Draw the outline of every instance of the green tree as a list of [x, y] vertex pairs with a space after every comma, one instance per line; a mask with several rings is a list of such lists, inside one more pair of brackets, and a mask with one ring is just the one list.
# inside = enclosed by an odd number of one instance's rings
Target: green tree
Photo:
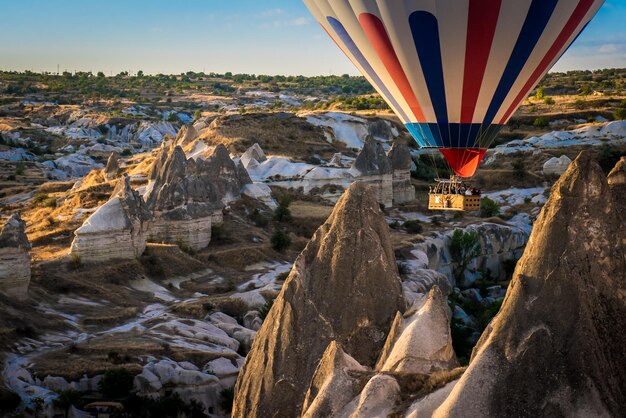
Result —
[[459, 283], [463, 283], [464, 279], [464, 274], [467, 269], [467, 267], [472, 260], [480, 255], [481, 249], [478, 233], [474, 231], [467, 232], [459, 229], [456, 229], [453, 234], [450, 245], [450, 252], [456, 266], [454, 273]]
[[194, 121], [198, 121], [202, 116], [202, 111], [199, 109], [197, 109], [194, 113]]
[[53, 401], [54, 406], [63, 409], [65, 418], [67, 418], [69, 413], [69, 409], [77, 404], [80, 400], [81, 396], [79, 392], [72, 390], [66, 390], [60, 392], [58, 398]]
[[99, 391], [107, 398], [123, 398], [129, 396], [134, 386], [134, 375], [127, 369], [125, 368], [109, 369], [104, 373], [103, 377], [98, 384]]
[[282, 252], [291, 246], [291, 239], [287, 233], [283, 229], [277, 228], [270, 240], [273, 249], [279, 252]]
[[543, 87], [539, 87], [536, 93], [535, 98], [538, 100], [543, 100], [545, 96], [545, 88]]
[[481, 201], [481, 205], [480, 214], [481, 217], [486, 218], [497, 216], [500, 212], [500, 208], [498, 204], [494, 201], [488, 197], [484, 197]]
[[279, 222], [283, 222], [286, 223], [291, 222], [292, 218], [291, 212], [288, 206], [291, 204], [291, 200], [288, 196], [284, 196], [279, 199], [279, 203], [277, 207], [274, 212], [274, 219]]

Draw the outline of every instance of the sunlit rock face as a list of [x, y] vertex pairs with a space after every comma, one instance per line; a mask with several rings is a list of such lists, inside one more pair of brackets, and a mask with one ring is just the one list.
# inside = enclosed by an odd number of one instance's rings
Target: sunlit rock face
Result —
[[139, 193], [132, 189], [128, 175], [120, 178], [110, 200], [96, 210], [75, 233], [70, 252], [82, 262], [101, 262], [116, 259], [134, 259], [140, 256], [145, 251], [148, 230], [152, 219], [151, 215]]
[[545, 162], [543, 166], [543, 174], [547, 176], [560, 176], [565, 173], [569, 166], [572, 162], [570, 158], [564, 155], [560, 157], [554, 157]]
[[[622, 157], [608, 176], [608, 183], [613, 193], [614, 200], [617, 204], [618, 212], [621, 214], [623, 223], [626, 223], [626, 157]], [[626, 240], [625, 236], [623, 240]]]
[[[207, 158], [188, 159], [181, 147], [174, 144], [164, 144], [152, 167], [146, 199], [149, 208], [153, 211], [154, 219], [149, 236], [149, 241], [177, 244], [196, 250], [204, 249], [210, 242], [212, 225], [221, 223], [223, 219], [222, 210], [229, 203], [241, 197], [241, 189], [250, 183], [250, 179], [245, 168], [231, 159], [224, 145], [217, 146]], [[185, 134], [180, 134], [182, 142], [190, 129]]]
[[31, 245], [25, 233], [25, 224], [18, 214], [13, 214], [4, 225], [0, 233], [0, 292], [12, 297], [23, 299], [27, 297], [29, 283], [31, 276], [31, 259], [30, 255]]
[[387, 224], [372, 191], [363, 183], [354, 183], [345, 193], [324, 225], [320, 227], [297, 260], [270, 312], [258, 333], [237, 381], [233, 417], [298, 416], [301, 412], [304, 399], [315, 371], [330, 343], [335, 340], [357, 362], [365, 366], [373, 367], [384, 344], [387, 332], [396, 313], [404, 310], [405, 304]]
[[430, 291], [428, 296], [414, 306], [403, 315], [397, 315], [387, 340], [386, 346], [379, 360], [377, 369], [384, 372], [431, 374], [436, 371], [449, 370], [459, 365], [452, 344], [452, 339], [449, 327], [450, 320], [447, 303], [445, 297], [436, 285]]
[[387, 154], [392, 166], [393, 174], [393, 205], [395, 206], [415, 200], [415, 189], [411, 183], [411, 176], [410, 172], [412, 164], [413, 164], [409, 149], [405, 144], [399, 142], [395, 142]]
[[109, 155], [104, 171], [104, 178], [108, 181], [115, 179], [119, 173], [120, 165], [119, 166], [120, 155], [114, 152]]
[[502, 309], [483, 334], [474, 350], [469, 368], [443, 404], [435, 413], [435, 417], [499, 416], [531, 417], [544, 416], [622, 416], [626, 406], [626, 332], [626, 255], [624, 243], [625, 230], [619, 212], [624, 209], [618, 204], [600, 167], [587, 153], [582, 153], [572, 164], [552, 189], [551, 195], [536, 222], [525, 252], [517, 267]]
[[382, 145], [371, 136], [367, 136], [364, 145], [353, 164], [352, 169], [358, 175], [358, 181], [367, 184], [373, 189], [377, 201], [387, 207], [393, 207], [393, 170], [390, 162], [385, 153]]

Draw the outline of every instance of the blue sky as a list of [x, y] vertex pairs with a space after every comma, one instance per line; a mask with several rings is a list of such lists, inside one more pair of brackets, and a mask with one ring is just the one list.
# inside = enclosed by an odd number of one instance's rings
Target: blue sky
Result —
[[[180, 73], [186, 71], [242, 72], [260, 74], [301, 74], [306, 75], [356, 73], [355, 69], [314, 21], [300, 0], [0, 0], [0, 70], [56, 71], [58, 63], [62, 71], [103, 71], [114, 74], [124, 70], [135, 72], [140, 69], [147, 73]], [[607, 0], [596, 18], [556, 66], [556, 70], [626, 67], [626, 0]]]

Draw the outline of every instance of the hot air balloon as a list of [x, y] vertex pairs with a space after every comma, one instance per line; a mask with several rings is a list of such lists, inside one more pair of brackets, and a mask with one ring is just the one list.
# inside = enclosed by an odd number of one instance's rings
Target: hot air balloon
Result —
[[386, 101], [421, 147], [439, 149], [456, 175], [462, 179], [473, 176], [491, 143], [523, 101], [572, 43], [600, 8], [605, 0], [304, 0], [307, 7], [329, 35]]

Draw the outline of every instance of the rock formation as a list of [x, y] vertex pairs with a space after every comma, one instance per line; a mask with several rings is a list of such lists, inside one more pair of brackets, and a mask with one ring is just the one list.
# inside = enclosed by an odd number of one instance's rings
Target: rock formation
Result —
[[193, 124], [189, 124], [182, 127], [178, 133], [175, 139], [175, 144], [180, 146], [184, 148], [186, 145], [190, 144], [198, 137], [198, 133]]
[[450, 320], [446, 299], [437, 286], [431, 289], [424, 302], [413, 307], [403, 315], [398, 313], [390, 332], [385, 348], [379, 360], [377, 369], [384, 372], [431, 374], [436, 371], [449, 370], [459, 366], [452, 345], [452, 339], [448, 324]]
[[396, 313], [404, 310], [405, 304], [386, 221], [371, 190], [363, 183], [354, 183], [343, 195], [326, 223], [320, 227], [297, 260], [267, 318], [258, 333], [235, 386], [234, 417], [297, 416], [300, 412], [313, 375], [329, 344], [334, 340], [359, 363], [365, 366], [373, 366], [384, 343], [387, 332]]
[[258, 143], [256, 143], [244, 152], [240, 158], [240, 161], [246, 169], [251, 164], [254, 166], [266, 160], [267, 159], [262, 149]]
[[361, 392], [367, 380], [367, 368], [359, 364], [355, 359], [348, 355], [336, 341], [332, 341], [328, 346], [316, 370], [306, 395], [302, 410], [303, 418], [326, 417], [338, 416], [344, 407]]
[[624, 223], [626, 223], [626, 157], [622, 157], [615, 167], [608, 175], [608, 183], [613, 193], [614, 199], [618, 204], [621, 209], [620, 211]]
[[30, 255], [31, 245], [25, 232], [25, 224], [18, 214], [14, 214], [7, 221], [0, 232], [0, 292], [12, 297], [23, 299], [27, 297], [29, 283], [31, 276], [31, 259]]
[[570, 158], [565, 155], [560, 156], [562, 157], [554, 157], [545, 162], [543, 166], [543, 174], [547, 176], [561, 176], [567, 169], [572, 162]]
[[342, 167], [342, 161], [341, 163], [342, 158], [342, 154], [340, 153], [335, 153], [332, 158], [328, 165], [334, 167]]
[[108, 181], [115, 179], [119, 173], [120, 167], [119, 163], [120, 155], [114, 152], [109, 155], [104, 171], [104, 178]]
[[151, 219], [151, 215], [139, 193], [132, 189], [129, 177], [125, 175], [118, 182], [111, 196], [110, 200], [96, 210], [75, 233], [75, 237], [71, 246], [70, 254], [79, 257], [82, 262], [101, 262], [116, 259], [133, 259], [139, 257], [145, 251], [147, 235]]
[[387, 155], [391, 163], [393, 171], [393, 202], [394, 206], [397, 205], [415, 200], [415, 189], [411, 183], [411, 175], [410, 171], [413, 163], [409, 149], [407, 145], [400, 142], [394, 142]]
[[241, 197], [241, 188], [251, 181], [245, 169], [239, 165], [234, 163], [224, 145], [218, 145], [208, 158], [188, 159], [180, 146], [171, 145], [163, 147], [155, 162], [150, 175], [151, 180], [146, 199], [148, 206], [154, 213], [155, 219], [150, 231], [150, 240], [156, 242], [174, 243], [187, 246], [195, 251], [204, 248], [210, 243], [212, 224], [222, 223], [222, 211], [226, 204]]
[[381, 144], [371, 136], [367, 136], [363, 148], [353, 164], [352, 169], [357, 172], [360, 181], [371, 186], [375, 193], [377, 201], [387, 207], [393, 206], [393, 171], [391, 163], [387, 157]]
[[518, 417], [563, 416], [622, 416], [626, 406], [626, 300], [624, 228], [618, 214], [621, 209], [615, 202], [604, 174], [588, 153], [582, 153], [554, 186], [550, 197], [536, 222], [526, 250], [517, 267], [502, 309], [483, 334], [474, 351], [470, 366], [445, 402], [435, 413], [435, 417], [504, 416]]

